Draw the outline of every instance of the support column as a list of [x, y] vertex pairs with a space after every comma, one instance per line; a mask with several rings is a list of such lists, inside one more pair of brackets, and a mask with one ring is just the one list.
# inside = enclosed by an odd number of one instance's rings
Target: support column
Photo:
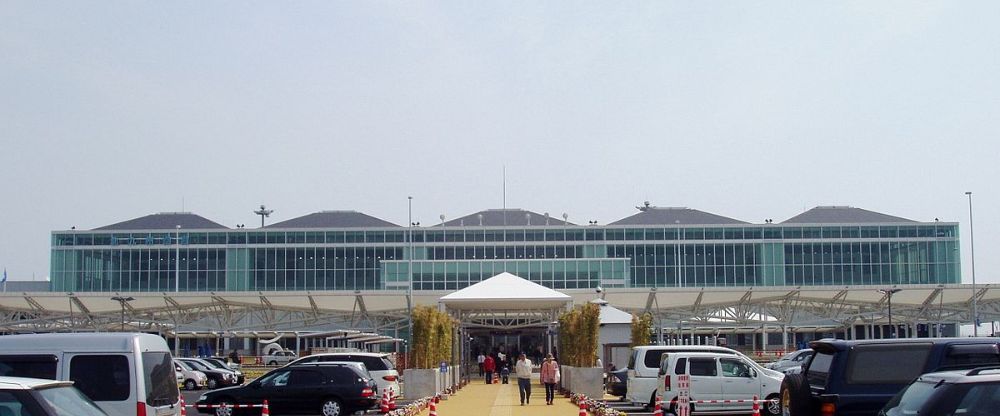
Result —
[[782, 343], [783, 347], [782, 348], [786, 350], [791, 350], [796, 348], [789, 348], [787, 326], [782, 324], [781, 328], [782, 332]]

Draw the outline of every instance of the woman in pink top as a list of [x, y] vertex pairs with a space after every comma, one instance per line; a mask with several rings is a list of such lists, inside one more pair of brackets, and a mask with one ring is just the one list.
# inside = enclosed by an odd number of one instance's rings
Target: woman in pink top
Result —
[[552, 405], [554, 398], [554, 391], [558, 376], [559, 369], [558, 364], [551, 353], [547, 355], [547, 356], [541, 366], [540, 373], [540, 378], [545, 387], [546, 401], [546, 405]]

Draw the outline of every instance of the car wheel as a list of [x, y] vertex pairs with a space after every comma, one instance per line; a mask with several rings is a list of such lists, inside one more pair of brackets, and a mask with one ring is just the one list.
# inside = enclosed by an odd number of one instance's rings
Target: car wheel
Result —
[[777, 416], [781, 415], [781, 405], [778, 394], [773, 394], [768, 396], [765, 402], [761, 403], [760, 408], [762, 410], [761, 414], [769, 416]]
[[214, 409], [215, 416], [232, 416], [234, 413], [234, 407], [227, 407], [225, 406], [231, 404], [229, 400], [225, 399], [220, 399], [213, 404], [220, 406]]
[[783, 416], [807, 416], [809, 411], [808, 405], [811, 395], [809, 387], [803, 374], [790, 374], [785, 376], [782, 382], [780, 390], [780, 414]]
[[207, 387], [210, 389], [214, 389], [218, 387], [218, 383], [217, 381], [213, 379], [209, 379], [207, 382]]
[[272, 360], [273, 361], [267, 362], [269, 363], [267, 364], [272, 366], [277, 365], [277, 362]]
[[328, 399], [323, 402], [321, 410], [321, 415], [326, 416], [340, 416], [343, 411], [340, 402], [334, 399]]
[[186, 390], [195, 390], [197, 386], [196, 382], [193, 380], [189, 379], [185, 381], [184, 386]]

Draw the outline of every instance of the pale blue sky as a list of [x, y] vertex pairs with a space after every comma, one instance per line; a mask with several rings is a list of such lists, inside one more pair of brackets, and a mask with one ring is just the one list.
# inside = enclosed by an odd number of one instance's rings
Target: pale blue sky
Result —
[[257, 223], [251, 211], [262, 202], [276, 209], [273, 222], [324, 209], [355, 209], [404, 225], [407, 195], [414, 195], [415, 218], [426, 224], [501, 205], [501, 168], [507, 165], [507, 206], [568, 215], [573, 222], [609, 222], [634, 213], [633, 206], [647, 199], [660, 206], [687, 206], [749, 221], [783, 220], [815, 205], [851, 205], [918, 220], [962, 221], [964, 267], [969, 270], [966, 190], [975, 191], [978, 280], [998, 282], [1000, 223], [996, 216], [1000, 125], [1000, 1], [890, 2], [398, 2], [74, 2], [0, 1], [0, 190], [0, 262], [16, 280], [48, 275], [50, 230], [91, 228], [151, 213], [184, 208], [228, 225]]

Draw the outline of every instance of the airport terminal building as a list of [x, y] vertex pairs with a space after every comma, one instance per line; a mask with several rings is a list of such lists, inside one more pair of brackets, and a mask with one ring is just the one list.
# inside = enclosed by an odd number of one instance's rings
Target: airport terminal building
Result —
[[606, 225], [576, 225], [556, 217], [518, 209], [486, 210], [431, 226], [401, 226], [356, 211], [323, 211], [253, 229], [228, 227], [191, 213], [154, 214], [90, 230], [53, 231], [50, 263], [52, 292], [161, 292], [400, 291], [412, 284], [412, 291], [455, 291], [506, 271], [555, 290], [598, 288], [684, 288], [798, 286], [871, 286], [952, 284], [961, 283], [958, 222], [920, 222], [852, 207], [830, 206], [814, 208], [781, 222], [756, 224], [688, 208], [662, 208], [645, 205], [632, 215]]

